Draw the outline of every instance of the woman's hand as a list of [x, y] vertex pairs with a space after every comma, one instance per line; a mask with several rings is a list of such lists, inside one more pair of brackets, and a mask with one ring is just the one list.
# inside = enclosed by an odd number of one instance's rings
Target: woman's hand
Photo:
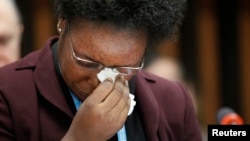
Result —
[[78, 110], [76, 114], [68, 131], [65, 136], [62, 140], [80, 141], [105, 141], [109, 139], [118, 132], [118, 131], [124, 124], [129, 110], [130, 104], [129, 92], [128, 83], [122, 76], [118, 76], [114, 84], [113, 84], [112, 80], [107, 79], [98, 85], [98, 87], [94, 90], [90, 96], [88, 96]]

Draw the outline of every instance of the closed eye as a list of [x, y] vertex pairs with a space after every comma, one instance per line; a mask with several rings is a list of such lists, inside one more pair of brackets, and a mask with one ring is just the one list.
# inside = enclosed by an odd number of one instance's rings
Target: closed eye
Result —
[[101, 65], [93, 62], [90, 62], [79, 60], [75, 60], [78, 65], [85, 68], [95, 69], [99, 69], [100, 66]]

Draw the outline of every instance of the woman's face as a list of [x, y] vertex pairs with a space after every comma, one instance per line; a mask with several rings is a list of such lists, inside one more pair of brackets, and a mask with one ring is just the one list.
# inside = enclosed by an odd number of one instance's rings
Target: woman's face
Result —
[[[104, 65], [108, 67], [140, 67], [146, 47], [147, 43], [147, 38], [145, 32], [141, 31], [134, 31], [119, 29], [110, 24], [103, 24], [86, 21], [81, 23], [76, 26], [68, 26], [65, 22], [62, 29], [62, 33], [59, 40], [59, 62], [62, 75], [66, 83], [71, 89], [75, 94], [76, 96], [82, 100], [92, 93], [99, 83], [97, 76], [98, 70], [92, 70], [88, 68], [82, 66], [82, 64], [75, 60], [74, 55], [78, 57], [96, 62]], [[132, 75], [124, 76], [127, 80], [131, 79]], [[76, 53], [73, 55], [72, 49]]]

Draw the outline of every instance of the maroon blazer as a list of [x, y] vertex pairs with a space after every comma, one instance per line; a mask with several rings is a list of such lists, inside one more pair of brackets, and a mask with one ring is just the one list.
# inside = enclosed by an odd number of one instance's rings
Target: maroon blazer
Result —
[[[71, 110], [63, 94], [63, 89], [59, 82], [54, 65], [51, 48], [51, 44], [57, 40], [57, 38], [52, 38], [46, 43], [45, 47], [28, 55], [17, 62], [6, 66], [0, 69], [0, 141], [59, 141], [64, 135], [68, 129], [72, 121], [74, 115]], [[174, 83], [143, 71], [141, 71], [136, 77], [136, 96], [138, 108], [142, 115], [142, 122], [145, 128], [145, 133], [147, 141], [201, 141], [201, 133], [190, 95], [187, 92], [180, 84]]]

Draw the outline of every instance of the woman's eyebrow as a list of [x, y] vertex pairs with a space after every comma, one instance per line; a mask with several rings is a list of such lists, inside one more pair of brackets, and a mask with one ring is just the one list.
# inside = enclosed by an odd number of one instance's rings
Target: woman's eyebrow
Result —
[[85, 53], [80, 53], [75, 49], [73, 48], [74, 51], [77, 57], [88, 60], [98, 63], [103, 64], [98, 61], [94, 59]]

